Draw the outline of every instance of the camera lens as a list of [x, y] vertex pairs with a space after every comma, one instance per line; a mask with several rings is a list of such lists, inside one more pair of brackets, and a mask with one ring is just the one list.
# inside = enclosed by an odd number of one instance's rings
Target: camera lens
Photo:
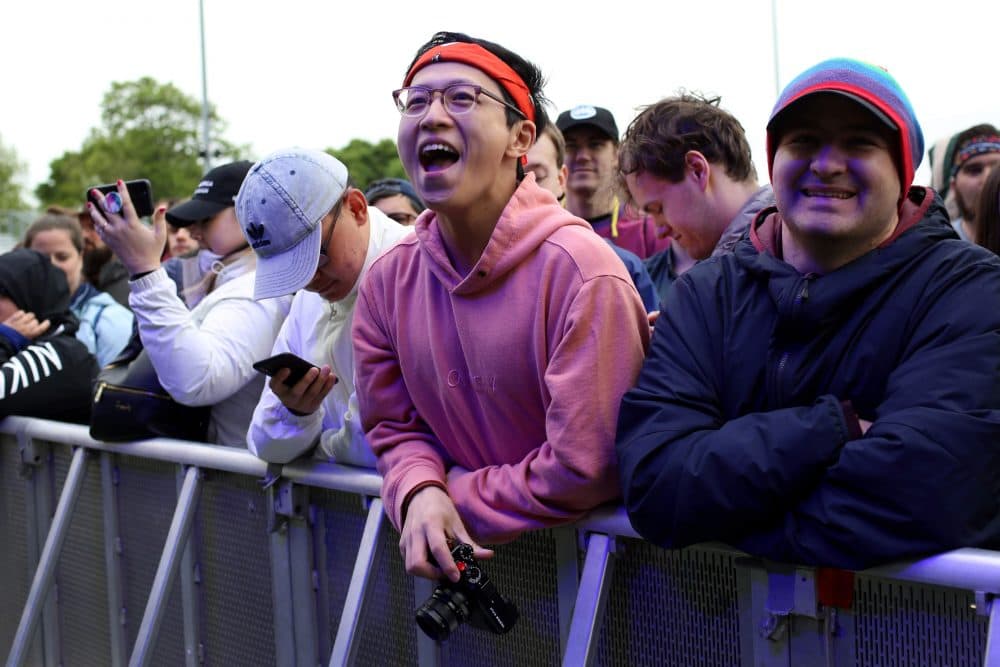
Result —
[[431, 596], [416, 612], [416, 620], [420, 628], [431, 638], [438, 643], [448, 638], [452, 631], [468, 619], [470, 611], [468, 598], [460, 589], [437, 587]]

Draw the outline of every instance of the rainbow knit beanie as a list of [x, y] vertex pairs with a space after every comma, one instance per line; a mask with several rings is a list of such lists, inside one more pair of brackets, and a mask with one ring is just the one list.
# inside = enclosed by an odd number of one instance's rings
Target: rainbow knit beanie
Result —
[[778, 140], [775, 130], [779, 125], [777, 121], [793, 103], [815, 93], [836, 93], [850, 98], [864, 107], [882, 122], [898, 133], [900, 154], [893, 156], [898, 169], [903, 193], [908, 191], [924, 153], [923, 134], [912, 107], [901, 87], [886, 70], [878, 66], [847, 58], [837, 58], [824, 61], [806, 70], [789, 83], [782, 92], [773, 109], [767, 125], [767, 157], [769, 174], [771, 173]]

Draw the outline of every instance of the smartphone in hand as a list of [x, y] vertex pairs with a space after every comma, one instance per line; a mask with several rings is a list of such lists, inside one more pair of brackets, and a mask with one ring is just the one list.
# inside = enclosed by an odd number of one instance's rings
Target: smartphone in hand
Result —
[[285, 368], [290, 369], [290, 375], [284, 380], [284, 384], [289, 387], [295, 385], [305, 374], [310, 368], [316, 368], [315, 365], [291, 353], [285, 352], [256, 362], [253, 366], [254, 369], [269, 376], [275, 375], [280, 369]]
[[[138, 217], [146, 217], [152, 215], [154, 206], [151, 185], [149, 179], [138, 179], [124, 182]], [[95, 201], [92, 190], [97, 190], [104, 196], [111, 192], [117, 192], [117, 184], [94, 185], [86, 190], [86, 198], [97, 207], [100, 212], [104, 212], [103, 202]]]

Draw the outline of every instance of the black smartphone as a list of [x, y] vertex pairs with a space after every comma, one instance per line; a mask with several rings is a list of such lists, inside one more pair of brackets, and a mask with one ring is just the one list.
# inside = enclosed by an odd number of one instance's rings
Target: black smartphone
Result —
[[298, 382], [305, 374], [309, 369], [317, 367], [315, 365], [291, 353], [285, 352], [256, 362], [253, 366], [254, 369], [269, 376], [274, 376], [281, 368], [287, 368], [291, 371], [289, 377], [285, 379], [284, 384], [287, 386], [292, 386]]
[[[146, 217], [152, 215], [154, 205], [151, 184], [148, 179], [138, 179], [124, 182], [136, 212], [139, 217]], [[111, 192], [117, 192], [117, 184], [94, 185], [86, 191], [86, 198], [97, 207], [99, 211], [104, 212], [102, 202], [96, 201], [90, 192], [95, 189], [105, 195]]]

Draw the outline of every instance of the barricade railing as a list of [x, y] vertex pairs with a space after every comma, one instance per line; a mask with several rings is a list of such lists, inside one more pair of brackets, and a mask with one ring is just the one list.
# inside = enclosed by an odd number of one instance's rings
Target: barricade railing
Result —
[[383, 516], [379, 476], [370, 470], [302, 460], [275, 469], [244, 450], [164, 439], [118, 444], [93, 441], [84, 426], [11, 416], [0, 422], [0, 537], [0, 650], [7, 646], [7, 665], [146, 664], [337, 665], [353, 664], [686, 665], [1000, 665], [1000, 604], [1000, 552], [967, 549], [851, 574], [761, 561], [718, 544], [666, 552], [639, 539], [621, 508], [599, 510], [575, 525], [531, 533], [498, 549], [496, 559], [484, 565], [500, 589], [517, 603], [523, 617], [506, 637], [460, 627], [440, 646], [424, 636], [413, 623], [413, 610], [430, 596], [435, 584], [406, 576], [396, 545], [399, 536]]

